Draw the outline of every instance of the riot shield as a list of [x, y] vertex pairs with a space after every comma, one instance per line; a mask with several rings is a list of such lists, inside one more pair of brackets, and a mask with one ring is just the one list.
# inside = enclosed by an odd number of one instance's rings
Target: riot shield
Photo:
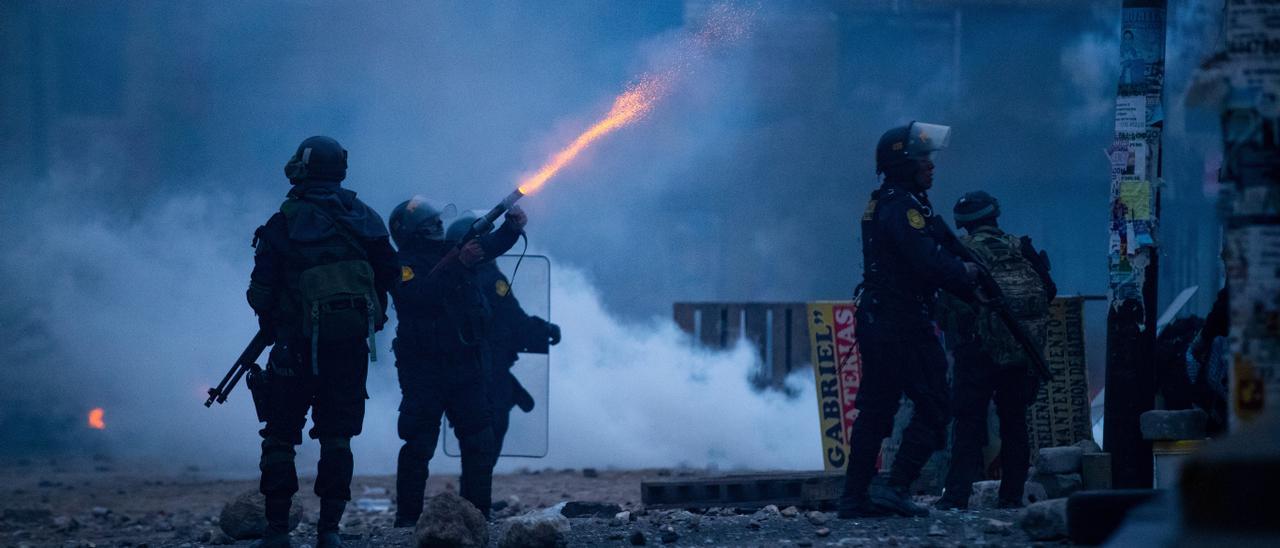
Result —
[[[548, 453], [549, 363], [549, 354], [521, 353], [510, 371], [518, 384], [516, 390], [523, 388], [533, 400], [533, 408], [526, 412], [516, 405], [506, 410], [494, 409], [494, 413], [504, 413], [509, 421], [500, 456], [543, 458]], [[510, 281], [507, 291], [518, 300], [520, 306], [527, 315], [554, 321], [550, 314], [550, 263], [547, 257], [539, 255], [526, 255], [521, 261], [519, 256], [505, 255], [495, 260], [498, 266]], [[454, 457], [460, 456], [459, 442], [446, 418], [446, 427], [443, 431], [445, 454]], [[495, 424], [500, 422], [500, 417], [495, 417]]]

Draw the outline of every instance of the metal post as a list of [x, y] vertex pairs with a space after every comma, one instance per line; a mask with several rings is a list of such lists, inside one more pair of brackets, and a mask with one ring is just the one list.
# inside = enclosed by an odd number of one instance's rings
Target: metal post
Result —
[[1227, 219], [1225, 256], [1231, 316], [1230, 345], [1230, 429], [1235, 430], [1265, 413], [1275, 414], [1280, 407], [1280, 23], [1280, 3], [1251, 0], [1228, 0], [1226, 7], [1226, 50], [1219, 65], [1207, 67], [1224, 86], [1222, 117], [1224, 160], [1220, 176], [1229, 192], [1230, 210]]
[[1121, 70], [1116, 102], [1115, 141], [1107, 152], [1111, 162], [1110, 194], [1109, 289], [1110, 308], [1108, 312], [1104, 448], [1112, 454], [1113, 485], [1118, 488], [1150, 488], [1153, 478], [1151, 443], [1142, 439], [1139, 416], [1154, 407], [1155, 379], [1153, 355], [1157, 304], [1157, 233], [1160, 205], [1162, 105], [1165, 41], [1166, 0], [1123, 0], [1120, 50]]

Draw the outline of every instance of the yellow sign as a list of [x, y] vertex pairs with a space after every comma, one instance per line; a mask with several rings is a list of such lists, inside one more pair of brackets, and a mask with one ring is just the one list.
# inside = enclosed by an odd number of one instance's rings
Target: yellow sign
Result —
[[1081, 440], [1092, 439], [1092, 427], [1090, 419], [1090, 395], [1088, 389], [1085, 355], [1083, 299], [1078, 297], [1061, 297], [1055, 299], [1050, 306], [1047, 324], [1046, 362], [1054, 378], [1042, 387], [1027, 412], [1030, 447], [1033, 453], [1039, 448], [1071, 445]]
[[408, 266], [402, 266], [401, 271], [402, 282], [406, 282], [411, 280], [414, 278], [415, 274], [412, 268]]
[[907, 212], [907, 218], [911, 227], [918, 229], [924, 228], [925, 224], [925, 220], [921, 213], [915, 209], [909, 209]]
[[504, 297], [509, 293], [510, 287], [507, 281], [502, 279], [498, 279], [495, 283], [495, 291], [499, 297]]
[[861, 379], [861, 361], [855, 336], [856, 320], [854, 303], [846, 301], [810, 302], [807, 307], [807, 320], [811, 355], [814, 371], [822, 436], [824, 469], [828, 471], [843, 470], [848, 459], [848, 439], [857, 411], [854, 405]]

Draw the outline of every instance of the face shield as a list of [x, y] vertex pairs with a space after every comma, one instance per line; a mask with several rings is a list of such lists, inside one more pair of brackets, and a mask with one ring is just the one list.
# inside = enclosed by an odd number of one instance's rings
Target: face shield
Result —
[[424, 197], [420, 195], [416, 195], [405, 204], [405, 218], [404, 223], [412, 231], [429, 240], [443, 240], [445, 235], [444, 222], [454, 217], [457, 211], [455, 205], [451, 203], [442, 208], [438, 209]]
[[948, 147], [952, 127], [942, 125], [918, 122], [913, 122], [910, 126], [908, 133], [907, 152], [908, 157], [916, 159], [926, 159], [933, 160], [938, 152]]

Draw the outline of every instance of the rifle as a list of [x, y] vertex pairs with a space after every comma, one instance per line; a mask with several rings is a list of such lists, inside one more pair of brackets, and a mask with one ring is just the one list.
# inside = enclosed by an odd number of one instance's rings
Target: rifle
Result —
[[964, 261], [969, 262], [978, 267], [978, 280], [980, 291], [987, 299], [982, 304], [991, 308], [997, 315], [1032, 362], [1036, 374], [1044, 382], [1052, 381], [1053, 375], [1045, 361], [1042, 350], [1035, 343], [1014, 317], [1005, 300], [1003, 292], [990, 273], [974, 255], [970, 249], [962, 243], [946, 223], [939, 216], [934, 223], [940, 227], [944, 238], [943, 247]]
[[[249, 344], [229, 370], [217, 387], [208, 389], [209, 397], [203, 405], [209, 408], [215, 401], [220, 404], [225, 403], [229, 393], [246, 373], [253, 376], [261, 373], [262, 369], [255, 362], [267, 346], [271, 345], [273, 341], [269, 333], [261, 329], [256, 334]], [[254, 388], [251, 382], [250, 389]]]

